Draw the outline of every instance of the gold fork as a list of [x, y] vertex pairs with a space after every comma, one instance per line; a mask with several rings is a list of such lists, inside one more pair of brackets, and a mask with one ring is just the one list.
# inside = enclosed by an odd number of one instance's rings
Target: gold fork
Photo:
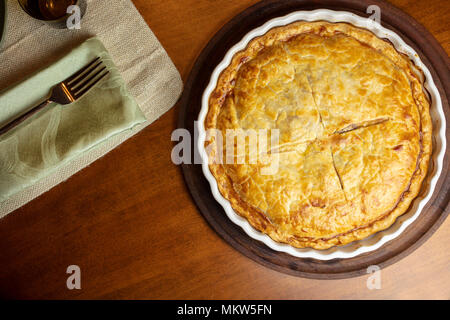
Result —
[[1, 135], [12, 129], [53, 102], [63, 105], [68, 105], [78, 100], [105, 77], [109, 72], [103, 64], [99, 57], [97, 58], [70, 77], [53, 87], [47, 99], [43, 102], [20, 116], [4, 126], [0, 130], [0, 135]]

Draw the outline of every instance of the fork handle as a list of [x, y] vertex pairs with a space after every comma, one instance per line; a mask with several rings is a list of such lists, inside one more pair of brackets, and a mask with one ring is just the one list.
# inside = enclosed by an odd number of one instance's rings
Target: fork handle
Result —
[[14, 128], [24, 121], [44, 108], [52, 101], [48, 100], [47, 100], [45, 101], [39, 105], [31, 109], [14, 120], [4, 126], [0, 129], [0, 135], [2, 135], [10, 130]]

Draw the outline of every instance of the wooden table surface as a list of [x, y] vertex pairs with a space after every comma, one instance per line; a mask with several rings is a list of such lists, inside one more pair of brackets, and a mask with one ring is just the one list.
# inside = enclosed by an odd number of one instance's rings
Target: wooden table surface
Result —
[[[448, 219], [424, 245], [402, 260], [381, 271], [381, 290], [368, 290], [366, 284], [368, 276], [342, 280], [312, 280], [293, 277], [266, 268], [243, 256], [228, 245], [208, 226], [196, 208], [184, 183], [180, 168], [172, 164], [170, 155], [173, 145], [170, 139], [171, 133], [176, 127], [178, 109], [177, 105], [157, 121], [110, 153], [73, 177], [0, 221], [0, 298], [111, 299], [332, 299], [437, 298], [450, 299], [450, 220]], [[196, 57], [218, 29], [235, 15], [257, 1], [252, 0], [134, 0], [135, 4], [172, 59], [185, 80]], [[396, 0], [392, 2], [422, 23], [450, 53], [450, 0]], [[81, 290], [68, 290], [66, 285], [68, 265], [78, 265], [81, 269]]]

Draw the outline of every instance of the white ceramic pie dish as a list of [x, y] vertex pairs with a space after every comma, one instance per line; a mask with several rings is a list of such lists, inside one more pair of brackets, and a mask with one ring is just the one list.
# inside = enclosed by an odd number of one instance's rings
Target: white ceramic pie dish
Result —
[[[421, 61], [418, 54], [395, 33], [368, 19], [349, 12], [321, 9], [312, 11], [297, 11], [286, 16], [273, 19], [261, 26], [251, 31], [239, 42], [231, 48], [213, 72], [209, 83], [202, 96], [202, 105], [198, 120], [198, 135], [197, 145], [202, 161], [202, 170], [211, 187], [214, 198], [220, 203], [230, 220], [241, 227], [251, 238], [261, 241], [273, 250], [287, 253], [300, 258], [312, 258], [320, 260], [328, 260], [338, 258], [349, 258], [378, 249], [383, 245], [399, 236], [419, 215], [433, 194], [436, 184], [441, 173], [446, 146], [446, 140], [445, 136], [446, 126], [445, 117], [443, 112], [441, 98], [428, 69]], [[387, 39], [393, 44], [398, 51], [407, 54], [412, 61], [423, 71], [425, 78], [424, 84], [431, 97], [432, 102], [430, 111], [433, 124], [433, 151], [428, 174], [423, 183], [421, 193], [413, 202], [410, 208], [405, 214], [398, 218], [392, 226], [369, 237], [343, 246], [338, 246], [325, 250], [318, 250], [310, 248], [296, 248], [289, 245], [276, 242], [267, 235], [255, 230], [246, 219], [240, 216], [234, 211], [229, 202], [220, 193], [215, 179], [209, 170], [207, 154], [204, 145], [206, 136], [204, 121], [207, 114], [209, 97], [216, 86], [218, 78], [223, 70], [229, 65], [233, 56], [239, 51], [243, 50], [253, 38], [263, 35], [274, 27], [286, 25], [299, 20], [310, 21], [346, 22], [370, 30], [379, 37]]]

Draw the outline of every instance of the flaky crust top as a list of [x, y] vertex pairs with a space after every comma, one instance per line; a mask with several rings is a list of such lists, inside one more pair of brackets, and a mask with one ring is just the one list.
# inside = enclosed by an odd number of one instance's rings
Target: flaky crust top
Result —
[[[261, 37], [253, 39], [245, 49], [234, 56], [230, 64], [219, 77], [217, 86], [210, 97], [205, 129], [218, 129], [224, 132], [228, 129], [278, 129], [280, 133], [279, 146], [271, 151], [279, 156], [277, 173], [271, 175], [263, 174], [261, 170], [269, 164], [259, 162], [251, 164], [247, 163], [210, 164], [210, 170], [217, 181], [220, 192], [231, 204], [236, 213], [244, 217], [258, 230], [267, 234], [274, 240], [297, 247], [324, 249], [362, 239], [391, 225], [397, 217], [406, 212], [412, 201], [418, 194], [427, 171], [431, 150], [432, 128], [428, 100], [423, 87], [422, 75], [408, 57], [396, 51], [390, 43], [379, 38], [369, 31], [344, 23], [321, 22], [298, 22], [271, 30]], [[212, 138], [205, 145], [211, 151], [210, 158], [219, 150], [216, 139]], [[224, 140], [221, 146], [226, 154], [226, 145]]]

